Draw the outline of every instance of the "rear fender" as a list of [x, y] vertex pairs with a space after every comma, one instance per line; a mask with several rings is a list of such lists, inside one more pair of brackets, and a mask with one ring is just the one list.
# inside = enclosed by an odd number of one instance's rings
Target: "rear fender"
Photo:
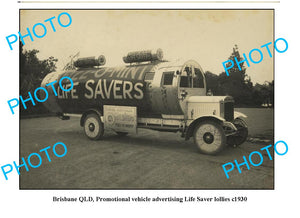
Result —
[[84, 121], [87, 115], [91, 113], [96, 113], [99, 117], [102, 122], [103, 122], [102, 118], [102, 114], [101, 111], [100, 111], [96, 109], [89, 109], [89, 110], [83, 113], [80, 120], [80, 126], [83, 126], [84, 125]]

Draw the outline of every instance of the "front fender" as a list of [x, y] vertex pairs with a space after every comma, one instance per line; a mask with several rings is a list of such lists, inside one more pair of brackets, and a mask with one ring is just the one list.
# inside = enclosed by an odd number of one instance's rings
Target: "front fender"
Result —
[[186, 131], [184, 132], [186, 133], [185, 136], [185, 140], [188, 140], [193, 134], [194, 129], [196, 125], [200, 122], [204, 121], [205, 120], [212, 120], [216, 122], [221, 123], [225, 122], [225, 119], [221, 117], [214, 115], [206, 115], [202, 116], [194, 120], [189, 121], [187, 122], [187, 126], [188, 126]]
[[248, 117], [244, 114], [240, 112], [234, 111], [234, 119], [239, 118], [246, 118]]
[[211, 119], [215, 120], [219, 122], [222, 122], [227, 121], [222, 117], [218, 116], [209, 114], [205, 115], [203, 115], [199, 117], [195, 118], [197, 119], [188, 120], [187, 122], [187, 126], [189, 126], [196, 122], [203, 121], [201, 120]]

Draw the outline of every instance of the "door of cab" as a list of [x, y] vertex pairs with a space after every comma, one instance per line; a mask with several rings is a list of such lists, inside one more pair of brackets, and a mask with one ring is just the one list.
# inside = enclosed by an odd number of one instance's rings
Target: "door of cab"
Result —
[[178, 90], [177, 86], [178, 82], [178, 77], [176, 73], [179, 70], [176, 68], [163, 68], [161, 71], [161, 82], [160, 86], [161, 96], [161, 101], [163, 109], [163, 114], [175, 115], [179, 115], [183, 113], [182, 112], [180, 105], [178, 101]]

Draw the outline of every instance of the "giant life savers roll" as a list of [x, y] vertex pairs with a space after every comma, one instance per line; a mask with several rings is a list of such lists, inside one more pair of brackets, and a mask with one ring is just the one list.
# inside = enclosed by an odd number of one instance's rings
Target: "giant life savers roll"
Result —
[[148, 50], [142, 51], [129, 52], [126, 56], [123, 57], [123, 61], [126, 63], [144, 62], [149, 61], [153, 62], [154, 61], [161, 61], [163, 58], [163, 51], [160, 49], [158, 49], [155, 51]]
[[105, 65], [106, 61], [105, 56], [103, 55], [101, 55], [97, 58], [93, 56], [94, 57], [79, 58], [75, 61], [74, 62], [74, 66], [78, 68], [83, 68], [95, 66], [101, 66]]

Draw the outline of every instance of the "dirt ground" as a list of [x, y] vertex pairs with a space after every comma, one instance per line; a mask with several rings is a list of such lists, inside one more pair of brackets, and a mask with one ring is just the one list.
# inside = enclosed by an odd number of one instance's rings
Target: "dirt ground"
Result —
[[[248, 159], [250, 153], [273, 143], [273, 109], [242, 108], [236, 110], [248, 115], [247, 121], [249, 126], [249, 136], [247, 141], [239, 147], [235, 148], [229, 147], [217, 155], [211, 156], [199, 153], [192, 139], [185, 141], [181, 138], [179, 133], [170, 133], [139, 129], [139, 134], [121, 137], [112, 132], [106, 132], [103, 141], [92, 141], [87, 138], [79, 124], [79, 118], [75, 118], [65, 121], [52, 117], [25, 119], [20, 120], [20, 156], [26, 159], [32, 152], [36, 153], [50, 145], [49, 154], [52, 162], [49, 162], [44, 152], [40, 153], [43, 161], [41, 166], [37, 168], [29, 168], [28, 172], [21, 167], [20, 184], [20, 189], [273, 189], [274, 185], [274, 162], [269, 159], [266, 152], [262, 152], [264, 159], [262, 165], [257, 167], [250, 165], [250, 171], [244, 164], [241, 175], [236, 168], [228, 174], [231, 178], [227, 179], [221, 166], [228, 162], [232, 162], [236, 159], [239, 163], [243, 163], [243, 155]], [[56, 157], [51, 150], [55, 142], [63, 142], [67, 147], [67, 154], [63, 157]], [[32, 163], [37, 164], [39, 159], [32, 157]], [[58, 148], [57, 153], [62, 154], [64, 150]], [[274, 158], [273, 148], [271, 154]]]

